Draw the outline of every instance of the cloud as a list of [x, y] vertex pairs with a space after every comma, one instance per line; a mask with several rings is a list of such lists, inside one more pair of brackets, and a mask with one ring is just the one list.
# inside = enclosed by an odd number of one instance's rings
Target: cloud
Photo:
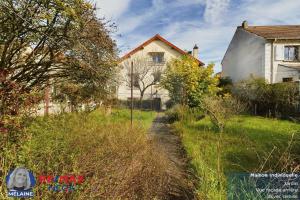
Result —
[[300, 12], [298, 12], [300, 5], [300, 1], [296, 0], [280, 0], [276, 1], [270, 0], [246, 0], [238, 2], [237, 1], [221, 0], [206, 0], [204, 15], [202, 20], [183, 21], [173, 22], [166, 26], [163, 33], [169, 40], [181, 48], [190, 50], [196, 42], [199, 47], [199, 53], [200, 59], [206, 63], [214, 62], [216, 65], [215, 71], [221, 71], [221, 61], [232, 38], [237, 26], [241, 24], [243, 20], [248, 20], [251, 25], [262, 25], [285, 24], [300, 24]]
[[230, 3], [230, 0], [207, 0], [206, 2], [206, 6], [204, 16], [204, 18], [207, 23], [216, 24], [221, 24], [224, 14], [226, 13]]
[[98, 9], [99, 7], [99, 9], [97, 12], [97, 16], [100, 17], [107, 17], [105, 18], [116, 20], [126, 12], [131, 2], [131, 0], [94, 0], [94, 4], [95, 2]]
[[174, 0], [174, 3], [178, 4], [176, 5], [180, 5], [187, 6], [197, 4], [205, 4], [205, 1], [207, 0]]
[[[171, 0], [173, 1], [167, 0], [151, 0], [151, 5], [144, 9], [142, 13], [135, 10], [131, 10], [131, 12], [127, 13], [118, 21], [119, 31], [122, 34], [130, 34], [130, 32], [141, 26], [148, 25], [150, 27], [159, 23], [164, 23], [168, 26], [168, 23], [172, 23], [174, 20], [174, 15], [178, 13], [177, 17], [180, 17], [180, 12], [184, 9], [188, 7], [192, 7], [196, 5], [204, 5], [206, 0]], [[199, 11], [192, 11], [192, 14]], [[160, 30], [156, 32], [161, 32]], [[200, 21], [200, 16], [199, 19]]]
[[216, 64], [215, 72], [221, 71], [220, 63], [228, 44], [230, 40], [234, 33], [235, 29], [230, 26], [207, 26], [204, 24], [197, 26], [193, 25], [198, 23], [196, 21], [187, 21], [173, 24], [167, 27], [162, 35], [164, 36], [177, 46], [185, 50], [192, 50], [194, 44], [197, 44], [199, 48], [199, 56], [200, 60], [207, 64], [212, 62]]
[[[119, 46], [123, 54], [151, 37], [156, 33], [160, 33], [164, 37], [182, 49], [191, 50], [194, 44], [198, 44], [200, 59], [206, 63], [212, 62], [216, 62], [216, 71], [221, 71], [220, 63], [231, 40], [237, 26], [241, 25], [243, 20], [248, 20], [249, 25], [265, 25], [288, 24], [300, 24], [300, 0], [204, 0], [101, 0], [103, 11], [107, 16], [114, 16], [119, 29], [118, 33], [122, 34], [122, 37], [116, 38]], [[131, 5], [136, 5], [136, 1], [140, 7], [136, 8]], [[99, 3], [97, 7], [102, 7]]]
[[157, 14], [162, 7], [162, 6], [159, 5], [163, 5], [163, 1], [161, 0], [153, 0], [152, 2], [152, 6], [145, 10], [146, 11], [142, 14], [138, 14], [133, 11], [129, 13], [123, 17], [119, 19], [117, 24], [118, 26], [119, 33], [123, 35], [128, 34], [134, 30], [141, 25], [147, 23], [148, 19], [149, 20]]
[[273, 1], [269, 0], [266, 0], [262, 1], [256, 1], [255, 4], [250, 4], [246, 2], [243, 4], [243, 8], [242, 12], [238, 13], [238, 15], [246, 17], [252, 23], [257, 25], [280, 24], [299, 24], [300, 20], [300, 14], [299, 10], [300, 6], [300, 1], [298, 0], [281, 0]]

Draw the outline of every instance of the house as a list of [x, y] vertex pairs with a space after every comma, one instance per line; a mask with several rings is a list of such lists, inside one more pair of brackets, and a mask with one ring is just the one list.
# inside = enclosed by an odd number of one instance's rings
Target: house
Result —
[[[169, 99], [168, 91], [164, 89], [159, 87], [159, 83], [160, 75], [166, 68], [168, 63], [171, 59], [180, 57], [184, 55], [190, 56], [196, 59], [200, 66], [205, 65], [198, 58], [198, 47], [195, 45], [192, 52], [188, 52], [184, 51], [168, 41], [158, 34], [143, 43], [131, 51], [123, 56], [120, 60], [120, 64], [121, 68], [120, 73], [120, 84], [117, 90], [117, 98], [120, 100], [126, 101], [131, 99], [131, 86], [130, 88], [131, 75], [132, 75], [135, 80], [133, 80], [133, 99], [140, 99], [142, 94], [142, 100], [155, 100], [155, 102], [158, 102], [158, 108], [156, 105], [156, 109], [166, 109], [166, 104]], [[131, 67], [132, 63], [133, 72], [131, 73]]]
[[299, 81], [300, 71], [300, 25], [290, 25], [268, 26], [249, 26], [246, 20], [244, 21], [241, 26], [238, 26], [226, 52], [222, 61], [222, 77], [227, 77], [231, 78], [233, 82], [237, 82], [241, 80], [247, 79], [251, 76], [264, 78], [269, 83], [273, 83], [295, 81]]

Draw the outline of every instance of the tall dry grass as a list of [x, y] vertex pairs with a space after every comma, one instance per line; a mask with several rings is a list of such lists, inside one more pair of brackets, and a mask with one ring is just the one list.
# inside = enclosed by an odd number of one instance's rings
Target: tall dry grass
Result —
[[[113, 114], [110, 116], [105, 116], [100, 110], [90, 114], [79, 113], [75, 114], [67, 114], [59, 116], [52, 116], [45, 118], [38, 118], [26, 131], [27, 136], [15, 151], [16, 153], [10, 157], [6, 153], [5, 161], [7, 170], [22, 165], [33, 171], [36, 177], [40, 175], [60, 175], [71, 174], [84, 175], [86, 180], [77, 191], [68, 193], [48, 191], [46, 187], [38, 184], [34, 189], [35, 195], [35, 199], [169, 199], [170, 185], [173, 180], [169, 172], [172, 168], [169, 161], [147, 138], [147, 133], [149, 126], [143, 126], [141, 122], [137, 123], [137, 121], [132, 129], [127, 119], [128, 115], [127, 111], [121, 111], [125, 117], [121, 117], [120, 110], [117, 119]], [[7, 199], [7, 193], [3, 180], [0, 185], [0, 199]], [[149, 121], [155, 116], [148, 113], [140, 113], [142, 120]]]

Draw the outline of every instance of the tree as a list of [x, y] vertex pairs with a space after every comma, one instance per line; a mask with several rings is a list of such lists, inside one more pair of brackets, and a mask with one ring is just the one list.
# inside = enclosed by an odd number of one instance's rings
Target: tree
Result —
[[161, 83], [162, 87], [168, 90], [171, 98], [174, 104], [178, 103], [190, 106], [191, 107], [201, 107], [202, 101], [204, 96], [216, 93], [218, 90], [217, 83], [218, 85], [218, 78], [213, 75], [213, 69], [214, 65], [212, 63], [206, 67], [199, 66], [198, 62], [194, 59], [187, 56], [183, 56], [182, 58], [172, 60], [168, 65], [163, 76]]
[[72, 112], [73, 111], [77, 111], [84, 106], [84, 110], [87, 111], [91, 111], [91, 110], [96, 108], [95, 106], [99, 105], [100, 103], [104, 103], [109, 95], [108, 94], [103, 92], [101, 88], [94, 85], [69, 83], [70, 82], [64, 82], [66, 83], [61, 83], [55, 86], [55, 91], [52, 95], [52, 99], [57, 103], [59, 103], [61, 107], [61, 111], [64, 112], [67, 106], [70, 106]]
[[223, 188], [221, 184], [222, 182], [221, 177], [222, 179], [221, 173], [222, 175], [221, 163], [222, 147], [223, 135], [225, 126], [229, 119], [236, 114], [243, 112], [246, 108], [245, 104], [244, 104], [235, 98], [228, 94], [224, 94], [223, 96], [216, 96], [218, 95], [210, 96], [206, 96], [203, 101], [204, 106], [203, 106], [205, 111], [210, 118], [212, 123], [214, 124], [217, 129], [219, 133], [218, 135], [217, 148], [217, 171], [219, 186], [220, 190], [224, 189]]
[[101, 20], [96, 18], [94, 10], [90, 3], [83, 0], [20, 0], [16, 1], [12, 0], [4, 0], [0, 2], [0, 92], [2, 96], [1, 101], [0, 115], [3, 116], [12, 98], [8, 89], [12, 84], [17, 86], [14, 91], [20, 94], [29, 92], [35, 88], [40, 90], [47, 86], [51, 82], [67, 81], [98, 85], [104, 89], [107, 88], [107, 84], [113, 75], [116, 57], [116, 51], [115, 44], [109, 36], [109, 25]]
[[163, 68], [162, 70], [163, 65], [151, 61], [150, 62], [148, 58], [144, 57], [138, 57], [130, 60], [128, 60], [122, 63], [122, 66], [125, 70], [125, 76], [123, 77], [128, 86], [131, 87], [131, 62], [133, 62], [133, 87], [135, 87], [139, 90], [140, 94], [140, 98], [139, 100], [141, 105], [143, 98], [145, 93], [148, 88], [159, 83]]
[[223, 95], [216, 96], [218, 95], [210, 96], [206, 96], [203, 101], [204, 109], [206, 112], [210, 117], [212, 122], [216, 127], [221, 134], [224, 130], [226, 124], [229, 119], [236, 114], [245, 111], [247, 106], [242, 102], [236, 98], [233, 97], [229, 94], [225, 94], [222, 96]]

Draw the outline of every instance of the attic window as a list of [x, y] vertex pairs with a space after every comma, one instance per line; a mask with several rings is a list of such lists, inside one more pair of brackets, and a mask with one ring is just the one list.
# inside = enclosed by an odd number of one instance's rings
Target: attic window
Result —
[[151, 61], [155, 63], [163, 63], [164, 61], [164, 52], [151, 52], [149, 53], [152, 59]]
[[284, 51], [284, 60], [287, 61], [299, 61], [299, 46], [285, 46]]

